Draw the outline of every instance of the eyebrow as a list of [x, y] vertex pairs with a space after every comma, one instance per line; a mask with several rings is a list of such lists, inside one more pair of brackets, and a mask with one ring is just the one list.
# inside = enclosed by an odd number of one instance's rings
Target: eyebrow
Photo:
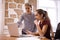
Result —
[[38, 14], [35, 14], [35, 16], [38, 16]]

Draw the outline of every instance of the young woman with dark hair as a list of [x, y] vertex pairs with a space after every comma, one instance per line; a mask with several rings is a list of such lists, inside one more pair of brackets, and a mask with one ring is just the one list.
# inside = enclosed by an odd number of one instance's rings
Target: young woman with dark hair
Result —
[[51, 27], [52, 29], [51, 25], [50, 20], [48, 16], [47, 11], [41, 9], [37, 9], [35, 15], [36, 20], [34, 22], [38, 31], [38, 34], [41, 36], [45, 37], [49, 39], [51, 39], [50, 34], [51, 29], [52, 31]]

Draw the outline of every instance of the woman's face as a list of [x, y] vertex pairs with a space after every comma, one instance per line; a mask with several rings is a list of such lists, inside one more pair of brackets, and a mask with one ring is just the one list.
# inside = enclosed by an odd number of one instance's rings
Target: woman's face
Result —
[[35, 18], [38, 20], [41, 20], [42, 18], [42, 13], [40, 16], [39, 14], [36, 10], [35, 14]]
[[29, 6], [25, 6], [25, 9], [27, 13], [31, 12], [31, 7]]

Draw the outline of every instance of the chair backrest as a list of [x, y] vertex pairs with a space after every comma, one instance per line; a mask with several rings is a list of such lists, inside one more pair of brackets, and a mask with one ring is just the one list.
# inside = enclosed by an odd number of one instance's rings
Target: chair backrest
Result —
[[58, 23], [55, 35], [55, 39], [60, 39], [60, 23]]

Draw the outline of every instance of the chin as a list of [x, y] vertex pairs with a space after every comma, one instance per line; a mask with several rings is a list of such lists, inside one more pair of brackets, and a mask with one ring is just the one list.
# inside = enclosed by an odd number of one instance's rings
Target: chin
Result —
[[39, 20], [38, 18], [37, 20]]
[[28, 11], [27, 13], [29, 13]]

